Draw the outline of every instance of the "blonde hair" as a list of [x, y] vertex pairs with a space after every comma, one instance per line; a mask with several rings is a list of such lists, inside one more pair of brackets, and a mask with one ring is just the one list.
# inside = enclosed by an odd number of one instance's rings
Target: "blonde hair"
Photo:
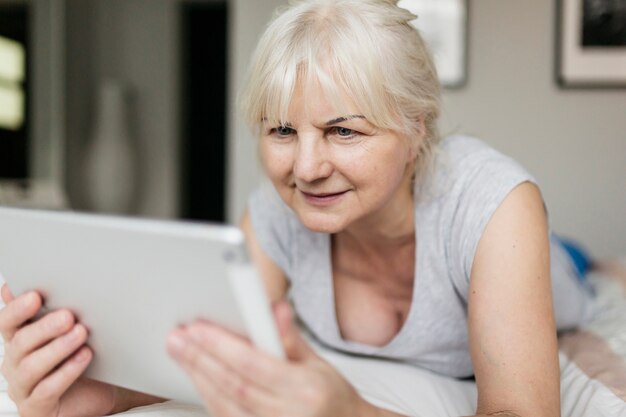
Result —
[[[424, 133], [417, 164], [418, 170], [429, 164], [434, 146], [439, 140], [437, 122], [440, 112], [440, 86], [431, 56], [418, 32], [410, 23], [416, 16], [398, 6], [394, 0], [301, 0], [290, 2], [290, 6], [279, 10], [261, 38], [253, 56], [247, 85], [241, 97], [241, 106], [250, 128], [259, 128], [263, 119], [285, 124], [291, 99], [297, 83], [303, 83], [305, 89], [313, 85], [312, 81], [318, 81], [326, 94], [340, 108], [343, 96], [354, 103], [365, 118], [378, 127], [399, 132], [413, 138], [420, 132]], [[424, 126], [420, 126], [419, 120], [423, 120]]]

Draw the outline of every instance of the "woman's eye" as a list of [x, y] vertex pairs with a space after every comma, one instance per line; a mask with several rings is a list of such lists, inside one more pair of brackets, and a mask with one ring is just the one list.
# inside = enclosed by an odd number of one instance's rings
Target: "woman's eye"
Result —
[[329, 135], [334, 138], [343, 142], [354, 139], [358, 134], [358, 132], [352, 129], [336, 126], [338, 127], [332, 127], [329, 132]]
[[338, 127], [336, 130], [337, 134], [342, 137], [348, 137], [353, 135], [353, 131], [354, 130], [343, 127]]
[[280, 136], [288, 136], [294, 133], [294, 129], [291, 128], [286, 126], [281, 126], [274, 129], [274, 131]]

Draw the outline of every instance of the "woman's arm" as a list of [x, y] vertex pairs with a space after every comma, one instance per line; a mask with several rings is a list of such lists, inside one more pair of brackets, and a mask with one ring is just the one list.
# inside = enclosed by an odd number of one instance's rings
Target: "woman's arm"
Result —
[[166, 399], [155, 396], [134, 391], [120, 387], [115, 387], [115, 403], [114, 407], [110, 412], [110, 414], [119, 413], [134, 408], [167, 401]]
[[470, 347], [478, 391], [477, 413], [491, 414], [506, 411], [513, 415], [528, 417], [560, 417], [560, 404], [559, 389], [560, 377], [556, 333], [551, 295], [549, 237], [544, 205], [539, 190], [532, 183], [524, 183], [513, 190], [497, 210], [487, 226], [479, 242], [471, 273], [468, 320]]
[[[477, 417], [495, 416], [506, 417], [560, 417], [559, 383], [560, 379], [556, 334], [551, 295], [548, 230], [543, 202], [538, 188], [530, 183], [524, 183], [513, 190], [497, 210], [487, 226], [479, 242], [471, 273], [468, 316], [470, 347], [478, 391]], [[382, 417], [397, 417], [401, 415], [369, 405], [363, 415]]]

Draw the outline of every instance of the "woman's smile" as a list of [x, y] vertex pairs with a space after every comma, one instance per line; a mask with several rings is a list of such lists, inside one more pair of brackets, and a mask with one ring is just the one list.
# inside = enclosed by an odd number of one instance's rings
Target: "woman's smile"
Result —
[[298, 190], [303, 197], [305, 201], [309, 204], [320, 207], [329, 206], [338, 203], [343, 200], [346, 195], [350, 190], [346, 190], [337, 192], [329, 192], [321, 193], [306, 192], [302, 190], [298, 189]]

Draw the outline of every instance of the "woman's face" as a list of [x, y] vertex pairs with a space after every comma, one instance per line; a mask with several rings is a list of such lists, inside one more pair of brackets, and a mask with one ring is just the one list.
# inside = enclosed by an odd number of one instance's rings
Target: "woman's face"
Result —
[[415, 157], [411, 140], [396, 133], [378, 128], [367, 121], [354, 106], [348, 104], [346, 113], [339, 114], [318, 87], [308, 89], [307, 97], [303, 97], [302, 87], [295, 90], [288, 114], [288, 121], [283, 125], [273, 125], [266, 121], [263, 125], [260, 146], [262, 163], [267, 174], [281, 197], [308, 229], [320, 232], [337, 233], [360, 221], [371, 222], [383, 221], [397, 212], [397, 206], [411, 201], [411, 179]]

